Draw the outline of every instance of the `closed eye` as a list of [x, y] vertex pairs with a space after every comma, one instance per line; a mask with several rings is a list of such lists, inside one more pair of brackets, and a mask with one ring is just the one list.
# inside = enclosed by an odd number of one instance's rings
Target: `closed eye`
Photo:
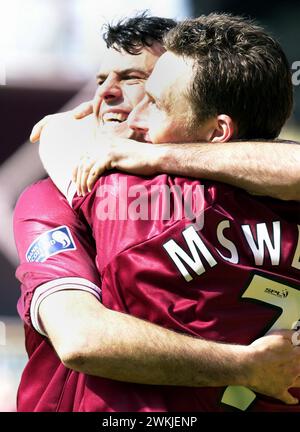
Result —
[[96, 82], [98, 86], [101, 86], [106, 81], [107, 77], [108, 76], [105, 76], [101, 77], [103, 76], [99, 76], [96, 78]]
[[149, 104], [154, 105], [159, 109], [162, 109], [162, 106], [159, 100], [154, 97], [153, 95], [148, 92], [146, 92], [146, 94]]
[[146, 79], [146, 78], [138, 76], [125, 76], [121, 79], [124, 81], [128, 82], [129, 84], [134, 83], [144, 83]]

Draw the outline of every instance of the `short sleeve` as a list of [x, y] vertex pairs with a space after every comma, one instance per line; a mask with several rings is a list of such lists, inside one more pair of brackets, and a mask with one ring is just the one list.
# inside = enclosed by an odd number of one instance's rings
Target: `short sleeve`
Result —
[[95, 263], [95, 246], [89, 227], [79, 220], [65, 198], [54, 185], [51, 180], [47, 179], [39, 182], [26, 189], [20, 197], [17, 203], [14, 214], [14, 234], [20, 262], [15, 275], [21, 283], [21, 294], [18, 304], [18, 311], [24, 322], [43, 334], [38, 317], [38, 308], [43, 299], [55, 292], [68, 289], [86, 291], [92, 294], [100, 301], [101, 293], [99, 275]]

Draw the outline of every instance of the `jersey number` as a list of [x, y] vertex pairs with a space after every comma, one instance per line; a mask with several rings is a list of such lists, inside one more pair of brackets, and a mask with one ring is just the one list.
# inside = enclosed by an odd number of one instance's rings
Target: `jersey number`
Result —
[[[248, 287], [243, 294], [241, 298], [257, 300], [278, 307], [281, 311], [280, 316], [268, 330], [285, 329], [292, 329], [300, 316], [300, 291], [288, 285], [280, 283], [258, 275], [254, 275]], [[239, 386], [228, 386], [223, 394], [221, 402], [240, 410], [245, 411], [256, 398], [256, 394], [251, 390], [245, 387]]]

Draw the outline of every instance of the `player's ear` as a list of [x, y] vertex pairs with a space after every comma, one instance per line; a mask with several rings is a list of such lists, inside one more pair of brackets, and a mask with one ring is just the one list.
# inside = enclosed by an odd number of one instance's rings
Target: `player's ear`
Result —
[[209, 141], [212, 142], [226, 142], [233, 138], [233, 137], [237, 135], [236, 124], [235, 126], [234, 122], [230, 116], [223, 114], [216, 116], [216, 122], [215, 127], [212, 133]]

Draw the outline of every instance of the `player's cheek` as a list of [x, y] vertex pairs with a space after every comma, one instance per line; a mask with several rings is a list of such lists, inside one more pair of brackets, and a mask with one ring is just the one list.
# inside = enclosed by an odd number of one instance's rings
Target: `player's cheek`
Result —
[[125, 89], [124, 88], [124, 93], [129, 101], [132, 108], [133, 109], [144, 98], [145, 94], [144, 84], [137, 84], [135, 85], [127, 86], [125, 91]]
[[160, 143], [164, 141], [165, 129], [165, 125], [160, 112], [155, 108], [157, 107], [153, 107], [148, 110], [145, 110], [144, 114], [146, 117], [148, 121], [145, 123], [148, 124], [149, 130], [149, 135], [153, 143]]

